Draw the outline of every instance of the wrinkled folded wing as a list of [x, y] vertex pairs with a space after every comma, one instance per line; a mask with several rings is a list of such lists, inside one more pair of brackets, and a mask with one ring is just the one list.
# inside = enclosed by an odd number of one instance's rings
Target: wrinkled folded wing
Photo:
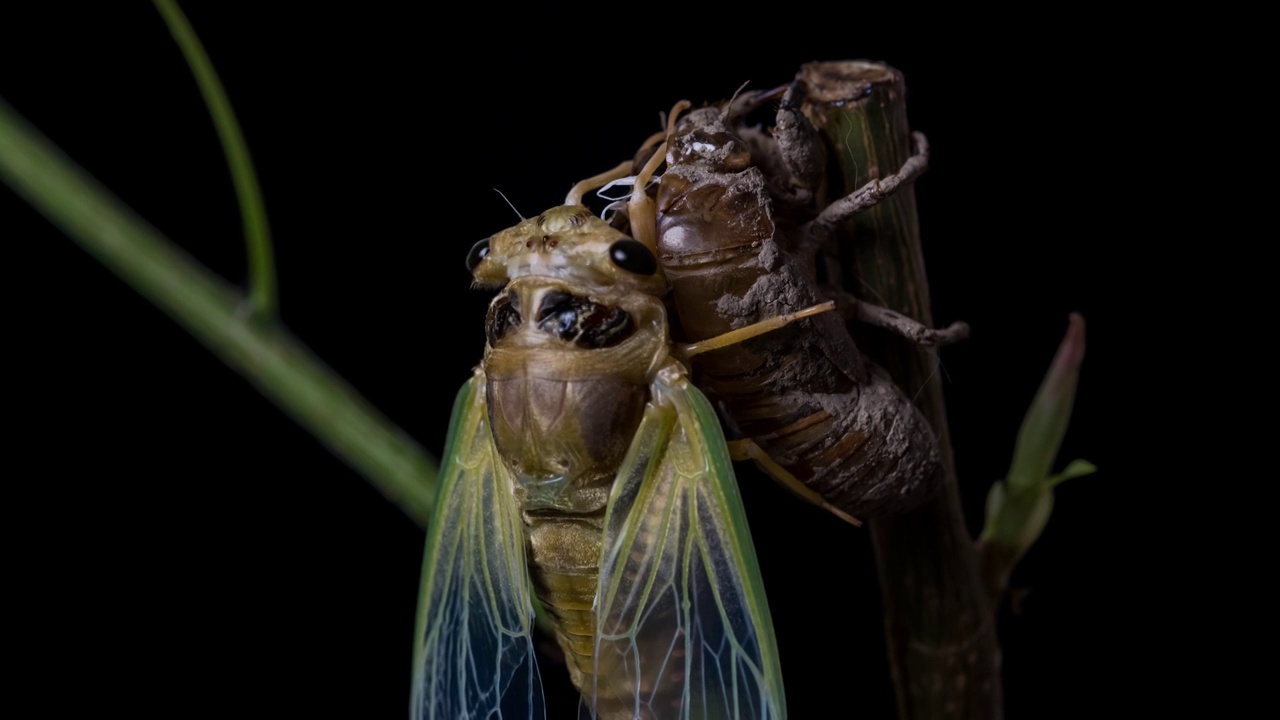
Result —
[[415, 720], [528, 719], [544, 717], [542, 690], [531, 639], [534, 624], [521, 526], [512, 496], [510, 479], [495, 451], [486, 415], [484, 375], [478, 370], [457, 396], [440, 474], [441, 486], [428, 535], [420, 601], [410, 716]]
[[681, 375], [668, 382], [660, 379], [653, 384], [654, 396], [615, 483], [605, 521], [604, 551], [597, 602], [597, 674], [593, 697], [583, 698], [598, 717], [707, 720], [723, 718], [780, 720], [785, 717], [785, 702], [773, 631], [757, 563], [719, 421], [704, 396]]

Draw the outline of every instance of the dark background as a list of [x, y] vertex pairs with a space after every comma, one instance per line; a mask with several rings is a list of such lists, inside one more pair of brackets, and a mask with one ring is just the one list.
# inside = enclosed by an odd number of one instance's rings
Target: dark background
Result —
[[[1006, 602], [1000, 618], [1008, 717], [1074, 716], [1134, 704], [1148, 653], [1133, 627], [1146, 602], [1142, 541], [1134, 530], [1136, 422], [1125, 399], [1135, 368], [1123, 345], [1136, 318], [1117, 291], [1118, 255], [1138, 220], [1096, 218], [1127, 191], [1102, 179], [1124, 161], [1105, 147], [1140, 130], [1107, 87], [1078, 92], [1092, 74], [1074, 50], [1107, 42], [1061, 23], [1008, 26], [971, 14], [961, 23], [904, 10], [897, 17], [803, 16], [801, 7], [775, 7], [773, 18], [669, 6], [516, 15], [478, 4], [448, 17], [310, 4], [262, 15], [264, 4], [219, 2], [186, 8], [227, 87], [257, 164], [276, 243], [284, 322], [328, 363], [434, 454], [440, 452], [452, 397], [481, 355], [486, 295], [470, 290], [462, 259], [473, 242], [517, 221], [493, 188], [500, 188], [525, 216], [561, 202], [568, 186], [629, 156], [675, 100], [720, 100], [748, 80], [758, 88], [786, 82], [806, 60], [864, 57], [887, 61], [906, 73], [909, 116], [934, 147], [930, 172], [916, 185], [936, 321], [968, 320], [973, 339], [942, 354], [953, 440], [970, 527], [978, 531], [986, 489], [1007, 470], [1015, 432], [1073, 310], [1085, 314], [1090, 339], [1076, 410], [1059, 464], [1084, 456], [1102, 470], [1058, 490], [1053, 521], [1012, 578], [1028, 591], [1015, 614]], [[8, 252], [11, 383], [10, 478], [4, 510], [12, 534], [7, 593], [18, 602], [12, 634], [26, 661], [12, 685], [75, 715], [106, 707], [138, 716], [404, 717], [423, 532], [167, 318], [6, 190], [0, 188], [0, 235]], [[148, 2], [6, 12], [0, 58], [0, 95], [157, 228], [223, 277], [242, 283], [245, 273], [239, 212], [214, 130], [177, 48]], [[740, 475], [778, 633], [792, 717], [890, 717], [893, 703], [868, 536], [794, 500], [745, 467]], [[563, 682], [557, 667], [543, 669], [549, 688]]]

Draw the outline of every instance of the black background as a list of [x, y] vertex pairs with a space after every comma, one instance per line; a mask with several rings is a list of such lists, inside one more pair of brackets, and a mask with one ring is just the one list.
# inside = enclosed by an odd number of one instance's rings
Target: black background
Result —
[[[1098, 475], [1062, 486], [1046, 533], [1013, 575], [1013, 586], [1029, 589], [1016, 615], [1006, 602], [1000, 618], [1009, 717], [1069, 716], [1125, 707], [1137, 696], [1132, 668], [1145, 664], [1132, 622], [1145, 598], [1133, 500], [1134, 421], [1123, 399], [1133, 371], [1122, 345], [1135, 318], [1117, 292], [1117, 249], [1132, 240], [1136, 219], [1095, 217], [1126, 191], [1101, 179], [1124, 162], [1111, 148], [1140, 130], [1106, 88], [1080, 92], [1097, 78], [1077, 50], [1105, 48], [1105, 37], [1073, 33], [1074, 26], [971, 15], [955, 22], [904, 9], [897, 16], [817, 15], [779, 5], [767, 17], [732, 8], [594, 6], [582, 12], [451, 8], [452, 16], [308, 4], [262, 14], [263, 3], [219, 3], [186, 8], [228, 90], [256, 161], [276, 241], [283, 320], [330, 365], [433, 453], [440, 452], [452, 397], [481, 355], [486, 295], [470, 290], [462, 259], [473, 242], [517, 221], [493, 188], [500, 188], [525, 216], [558, 203], [571, 183], [625, 159], [674, 101], [722, 99], [748, 80], [757, 88], [783, 83], [807, 60], [863, 57], [887, 61], [906, 73], [911, 124], [929, 135], [934, 156], [917, 190], [936, 321], [967, 320], [973, 339], [942, 354], [954, 446], [970, 526], [977, 533], [986, 489], [1007, 470], [1015, 432], [1073, 310], [1085, 314], [1090, 338], [1076, 410], [1058, 465], [1082, 456], [1101, 466]], [[6, 442], [17, 476], [3, 508], [14, 536], [8, 564], [24, 663], [13, 685], [72, 715], [109, 707], [140, 716], [404, 717], [423, 534], [412, 522], [179, 328], [8, 191], [0, 189], [0, 236], [9, 252], [11, 416], [19, 421]], [[138, 1], [7, 14], [0, 56], [0, 96], [176, 243], [233, 283], [245, 278], [239, 214], [218, 141], [183, 59], [151, 5]], [[740, 475], [777, 629], [792, 717], [893, 717], [869, 536], [797, 502], [744, 467]], [[548, 687], [562, 682], [557, 668], [547, 666]], [[1129, 81], [1117, 70], [1108, 87]]]

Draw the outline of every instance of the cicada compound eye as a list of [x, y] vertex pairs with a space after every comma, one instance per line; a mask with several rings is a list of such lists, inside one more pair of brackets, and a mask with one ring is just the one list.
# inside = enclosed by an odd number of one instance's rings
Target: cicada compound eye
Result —
[[467, 255], [466, 261], [466, 265], [468, 272], [473, 272], [478, 265], [487, 255], [490, 249], [490, 238], [485, 238], [474, 244]]
[[653, 275], [657, 270], [657, 262], [652, 252], [642, 243], [632, 239], [622, 239], [612, 244], [609, 251], [612, 262], [620, 268], [629, 272], [640, 275]]

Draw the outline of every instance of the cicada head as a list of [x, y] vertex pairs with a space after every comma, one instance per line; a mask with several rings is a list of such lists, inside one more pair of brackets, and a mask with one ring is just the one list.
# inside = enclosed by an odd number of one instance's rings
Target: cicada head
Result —
[[477, 243], [470, 252], [467, 263], [477, 285], [487, 287], [501, 287], [513, 280], [524, 277], [541, 277], [553, 279], [603, 295], [621, 295], [639, 292], [660, 297], [666, 290], [666, 280], [652, 251], [644, 245], [611, 226], [581, 205], [567, 205], [554, 208]]
[[692, 111], [681, 119], [676, 130], [668, 141], [668, 165], [685, 164], [699, 166], [715, 172], [734, 173], [744, 170], [752, 165], [752, 156], [749, 148], [739, 136], [726, 127], [726, 115], [716, 108], [710, 107]]

